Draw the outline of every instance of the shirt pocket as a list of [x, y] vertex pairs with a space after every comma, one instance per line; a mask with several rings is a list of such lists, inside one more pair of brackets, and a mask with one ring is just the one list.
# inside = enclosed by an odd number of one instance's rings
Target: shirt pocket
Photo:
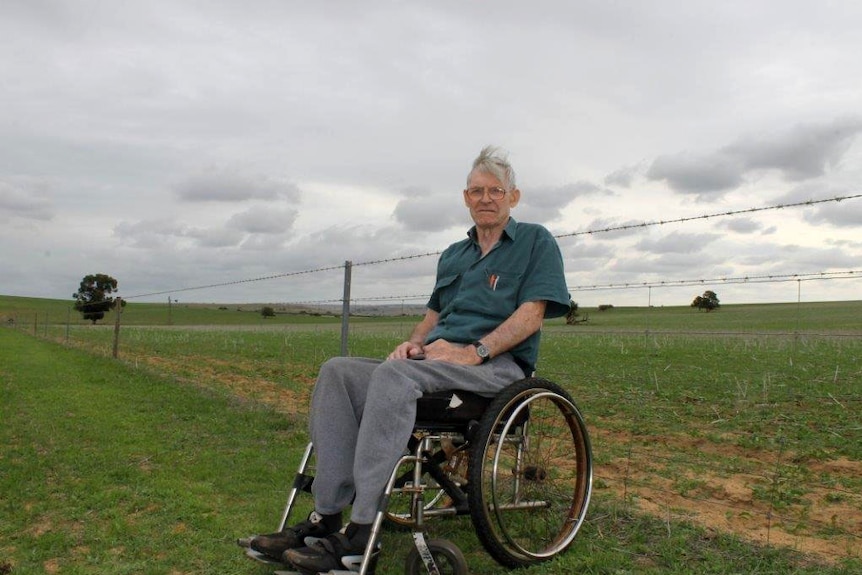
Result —
[[492, 315], [503, 317], [507, 317], [517, 308], [520, 289], [523, 280], [524, 270], [493, 266], [485, 269], [480, 301], [486, 312]]
[[441, 311], [452, 303], [458, 291], [458, 287], [460, 282], [461, 274], [454, 274], [445, 276], [438, 279], [435, 284], [432, 296], [432, 301], [436, 299]]

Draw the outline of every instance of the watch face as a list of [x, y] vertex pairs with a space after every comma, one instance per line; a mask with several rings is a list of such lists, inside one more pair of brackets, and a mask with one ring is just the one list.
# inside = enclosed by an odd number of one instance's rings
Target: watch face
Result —
[[484, 345], [478, 345], [476, 349], [478, 355], [482, 358], [488, 358], [490, 355], [490, 350]]

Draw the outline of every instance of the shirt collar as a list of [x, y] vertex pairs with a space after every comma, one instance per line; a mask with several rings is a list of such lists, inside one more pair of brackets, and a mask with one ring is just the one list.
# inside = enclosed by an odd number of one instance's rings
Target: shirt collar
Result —
[[[516, 236], [518, 223], [511, 215], [503, 231], [503, 237], [507, 236], [510, 240], [514, 240]], [[467, 234], [475, 243], [477, 235], [475, 225], [468, 230]]]

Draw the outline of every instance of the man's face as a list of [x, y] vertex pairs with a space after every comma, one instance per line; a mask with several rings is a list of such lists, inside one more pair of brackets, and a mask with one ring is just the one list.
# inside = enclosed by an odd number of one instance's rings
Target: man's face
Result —
[[[491, 197], [492, 188], [500, 188], [505, 190], [504, 184], [494, 176], [485, 172], [475, 171], [470, 175], [468, 185], [464, 192], [464, 200], [474, 222], [478, 228], [504, 228], [510, 216], [510, 209], [519, 203], [520, 191], [516, 189], [506, 191], [502, 198], [496, 199]], [[472, 197], [471, 190], [482, 189], [481, 197]]]

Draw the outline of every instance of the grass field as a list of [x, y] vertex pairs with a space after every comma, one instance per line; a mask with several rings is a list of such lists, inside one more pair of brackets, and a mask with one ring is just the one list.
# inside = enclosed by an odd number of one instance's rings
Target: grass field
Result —
[[[319, 362], [339, 352], [339, 318], [282, 315], [266, 321], [253, 311], [221, 310], [216, 306], [173, 306], [169, 327], [164, 305], [131, 303], [123, 313], [119, 362], [109, 359], [114, 326], [89, 326], [63, 310], [64, 302], [0, 297], [0, 318], [11, 318], [19, 330], [0, 330], [0, 492], [0, 565], [15, 573], [268, 573], [244, 558], [232, 540], [249, 532], [271, 529], [277, 523], [287, 483], [305, 441], [305, 410]], [[595, 494], [588, 521], [569, 553], [524, 573], [857, 573], [862, 545], [862, 301], [824, 304], [729, 306], [708, 314], [684, 308], [589, 310], [590, 322], [575, 327], [549, 321], [540, 360], [540, 374], [566, 386], [576, 398], [590, 426], [596, 463]], [[415, 318], [351, 318], [350, 353], [380, 356], [408, 333]], [[466, 551], [473, 574], [502, 571], [482, 552], [466, 517], [434, 524], [434, 533], [452, 539]], [[407, 550], [404, 533], [386, 533], [386, 558], [378, 573], [399, 573]]]
[[[725, 305], [715, 312], [700, 312], [688, 307], [620, 307], [601, 312], [595, 309], [582, 308], [581, 312], [590, 319], [579, 327], [582, 331], [633, 330], [715, 331], [734, 332], [801, 332], [862, 335], [862, 300], [849, 302], [834, 302]], [[275, 318], [263, 318], [259, 310], [264, 304], [177, 304], [128, 302], [123, 309], [121, 324], [125, 326], [276, 326], [304, 324], [340, 326], [340, 318], [307, 310], [303, 314], [289, 313], [282, 307], [275, 306]], [[0, 295], [0, 321], [14, 321], [23, 326], [73, 326], [84, 327], [91, 324], [71, 308], [73, 301], [7, 296]], [[351, 324], [379, 323], [392, 324], [391, 317], [351, 317]], [[100, 325], [113, 325], [115, 319], [113, 311], [109, 313]], [[410, 326], [415, 318], [400, 318]], [[336, 305], [328, 311], [341, 312]], [[550, 325], [560, 325], [563, 321], [557, 320]], [[398, 312], [399, 306], [393, 306], [393, 313]]]

